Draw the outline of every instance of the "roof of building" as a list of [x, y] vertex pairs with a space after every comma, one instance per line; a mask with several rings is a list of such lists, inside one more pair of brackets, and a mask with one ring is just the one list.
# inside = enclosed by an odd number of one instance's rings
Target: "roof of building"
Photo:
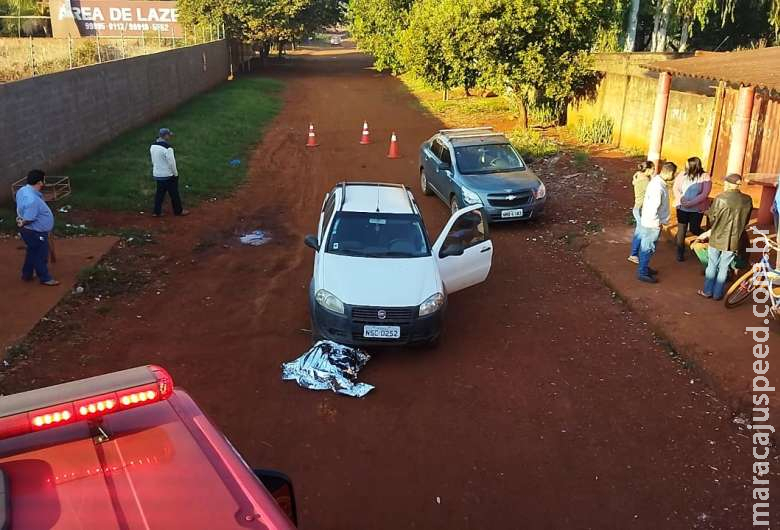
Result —
[[346, 198], [341, 209], [345, 211], [360, 212], [374, 212], [404, 214], [415, 213], [407, 189], [401, 185], [376, 183], [345, 183]]
[[770, 47], [750, 50], [718, 53], [704, 53], [693, 57], [652, 63], [644, 66], [650, 70], [670, 73], [677, 76], [692, 77], [724, 82], [735, 85], [750, 85], [780, 92], [780, 47]]

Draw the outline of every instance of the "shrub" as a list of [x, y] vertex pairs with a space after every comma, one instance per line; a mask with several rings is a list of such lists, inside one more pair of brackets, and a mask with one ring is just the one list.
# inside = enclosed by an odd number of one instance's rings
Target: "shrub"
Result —
[[553, 141], [545, 137], [537, 131], [532, 129], [517, 128], [507, 135], [510, 141], [523, 157], [529, 162], [539, 158], [552, 155], [558, 152], [558, 145]]
[[589, 123], [579, 122], [574, 128], [574, 134], [580, 142], [591, 144], [607, 144], [612, 143], [613, 130], [614, 126], [612, 119], [604, 115]]

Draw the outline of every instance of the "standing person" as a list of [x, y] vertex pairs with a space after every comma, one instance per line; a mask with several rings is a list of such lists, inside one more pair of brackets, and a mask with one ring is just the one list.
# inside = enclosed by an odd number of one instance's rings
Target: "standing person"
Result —
[[637, 264], [639, 263], [639, 243], [640, 245], [639, 231], [641, 219], [641, 209], [645, 193], [647, 186], [655, 171], [655, 164], [651, 161], [645, 161], [639, 165], [632, 178], [632, 183], [635, 201], [632, 212], [635, 222], [635, 229], [632, 241], [631, 252], [627, 261]]
[[712, 186], [710, 175], [704, 171], [701, 160], [697, 157], [690, 157], [687, 162], [686, 169], [676, 177], [673, 188], [674, 194], [674, 204], [676, 208], [678, 228], [676, 237], [677, 253], [677, 261], [683, 262], [685, 258], [685, 238], [688, 231], [697, 236], [702, 233], [701, 224], [704, 212], [707, 208], [709, 201], [708, 197]]
[[42, 170], [34, 169], [29, 172], [26, 180], [27, 184], [18, 190], [16, 195], [17, 223], [20, 235], [26, 244], [26, 253], [21, 275], [22, 281], [32, 281], [34, 273], [42, 285], [51, 286], [59, 285], [59, 282], [53, 279], [49, 272], [47, 263], [49, 255], [49, 233], [53, 230], [54, 220], [52, 212], [44, 200], [41, 191], [44, 184], [45, 174]]
[[668, 183], [672, 182], [677, 169], [675, 164], [671, 162], [665, 162], [662, 167], [661, 174], [653, 176], [648, 184], [642, 206], [639, 234], [640, 239], [639, 262], [637, 276], [640, 281], [651, 283], [657, 283], [655, 276], [656, 272], [649, 267], [650, 260], [655, 252], [657, 242], [660, 236], [661, 226], [669, 223], [670, 215]]
[[173, 134], [169, 128], [161, 128], [157, 139], [150, 147], [150, 153], [153, 169], [153, 176], [156, 182], [156, 190], [153, 215], [159, 218], [162, 214], [162, 206], [166, 193], [170, 196], [174, 214], [178, 216], [188, 215], [189, 211], [183, 210], [178, 187], [178, 173], [173, 149], [169, 142], [172, 138]]
[[737, 174], [729, 174], [724, 180], [724, 191], [715, 198], [712, 205], [706, 213], [711, 223], [711, 229], [698, 236], [699, 240], [709, 238], [708, 259], [703, 290], [699, 290], [698, 294], [706, 298], [722, 299], [729, 268], [739, 250], [742, 236], [748, 224], [752, 210], [752, 198], [740, 191], [741, 176]]

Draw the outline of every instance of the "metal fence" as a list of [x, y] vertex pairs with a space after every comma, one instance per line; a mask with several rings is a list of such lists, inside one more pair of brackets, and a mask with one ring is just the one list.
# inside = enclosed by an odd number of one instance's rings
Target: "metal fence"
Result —
[[75, 38], [54, 38], [38, 37], [16, 38], [0, 38], [0, 82], [7, 82], [78, 67], [153, 53], [170, 49], [216, 41], [224, 38], [224, 28], [216, 26], [185, 27], [181, 35], [166, 34], [159, 31], [125, 36], [102, 36], [98, 34], [94, 36]]

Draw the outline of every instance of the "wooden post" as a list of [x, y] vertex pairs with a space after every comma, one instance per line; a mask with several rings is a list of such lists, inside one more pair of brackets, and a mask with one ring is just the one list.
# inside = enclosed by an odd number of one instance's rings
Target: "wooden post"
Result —
[[727, 174], [735, 173], [742, 174], [748, 140], [754, 100], [755, 90], [754, 86], [746, 86], [742, 85], [739, 90], [739, 95], [737, 105], [734, 116], [731, 135], [727, 170]]
[[660, 173], [661, 169], [660, 164], [664, 130], [672, 77], [668, 72], [662, 72], [659, 76], [652, 127], [647, 159], [653, 162], [656, 167], [656, 173]]
[[707, 171], [712, 176], [714, 169], [717, 147], [722, 119], [722, 116], [726, 92], [726, 84], [724, 81], [720, 81], [717, 88], [714, 115], [713, 127], [707, 161]]

